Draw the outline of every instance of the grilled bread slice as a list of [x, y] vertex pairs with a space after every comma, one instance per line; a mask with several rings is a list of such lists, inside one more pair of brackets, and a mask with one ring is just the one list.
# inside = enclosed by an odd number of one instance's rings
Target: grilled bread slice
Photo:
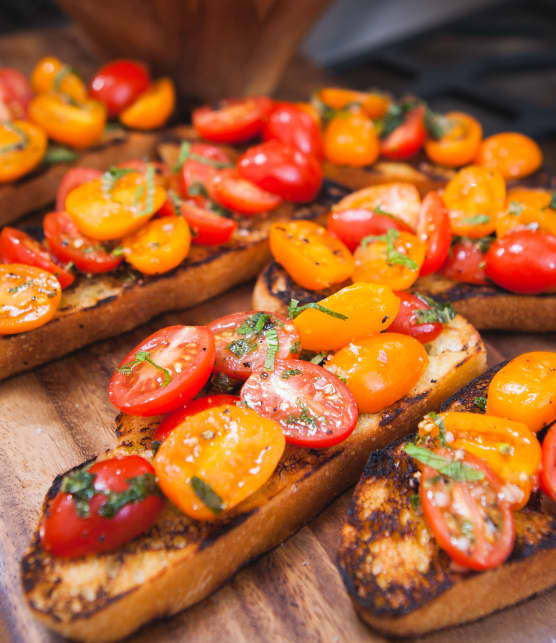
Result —
[[[418, 636], [434, 630], [475, 620], [525, 599], [556, 584], [556, 517], [542, 511], [538, 498], [533, 498], [526, 507], [515, 514], [515, 546], [508, 560], [497, 568], [483, 572], [462, 571], [451, 563], [449, 556], [440, 549], [425, 522], [423, 514], [410, 501], [416, 490], [415, 474], [418, 469], [413, 459], [403, 451], [403, 441], [371, 454], [360, 481], [357, 485], [343, 530], [338, 559], [338, 566], [356, 610], [363, 620], [387, 635], [404, 636]], [[444, 404], [442, 410], [479, 411], [474, 404], [475, 397], [485, 395], [489, 383], [496, 369], [491, 369], [471, 383]]]
[[[534, 332], [543, 332], [556, 331], [556, 294], [530, 295], [520, 295], [508, 292], [494, 285], [479, 286], [454, 282], [436, 273], [417, 280], [413, 287], [413, 291], [434, 297], [438, 302], [451, 304], [455, 311], [465, 317], [479, 330], [495, 329]], [[302, 304], [317, 301], [331, 294], [333, 290], [309, 291], [297, 285], [280, 265], [274, 261], [263, 270], [259, 276], [253, 294], [254, 308], [276, 312], [286, 312], [289, 301], [294, 297]], [[340, 284], [336, 290], [344, 284]]]
[[[423, 376], [406, 397], [377, 414], [361, 416], [353, 434], [341, 444], [320, 450], [288, 446], [273, 476], [261, 489], [220, 520], [208, 523], [193, 521], [168, 502], [154, 528], [115, 552], [72, 560], [55, 559], [41, 548], [38, 529], [21, 564], [23, 590], [33, 614], [49, 627], [68, 637], [95, 642], [120, 639], [154, 618], [174, 614], [207, 596], [250, 560], [278, 544], [314, 516], [336, 496], [358, 479], [369, 452], [413, 431], [422, 414], [434, 408], [485, 368], [485, 349], [476, 330], [460, 317], [456, 317], [429, 347], [430, 362]], [[159, 421], [155, 418], [119, 417], [116, 427], [118, 445], [103, 456], [137, 453], [151, 460], [151, 439]], [[58, 476], [47, 494], [43, 509], [45, 513], [62, 482]]]

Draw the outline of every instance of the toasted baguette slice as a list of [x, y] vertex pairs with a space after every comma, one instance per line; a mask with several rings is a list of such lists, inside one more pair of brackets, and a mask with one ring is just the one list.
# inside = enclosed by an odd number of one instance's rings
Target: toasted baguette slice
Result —
[[[486, 354], [478, 332], [460, 317], [456, 317], [429, 347], [429, 365], [419, 381], [406, 397], [378, 414], [361, 416], [353, 434], [340, 445], [320, 450], [289, 446], [271, 479], [257, 492], [222, 519], [211, 523], [192, 521], [168, 502], [154, 528], [115, 552], [72, 560], [56, 559], [41, 549], [38, 529], [21, 565], [23, 587], [27, 601], [34, 615], [46, 625], [68, 637], [95, 642], [119, 639], [154, 618], [175, 613], [206, 597], [248, 561], [275, 546], [314, 516], [335, 497], [357, 480], [369, 452], [411, 432], [422, 414], [435, 408], [462, 385], [484, 370]], [[118, 446], [103, 456], [137, 453], [151, 460], [151, 439], [159, 421], [150, 418], [120, 417], [117, 423]], [[43, 514], [59, 488], [61, 480], [58, 476], [46, 497]]]
[[[371, 455], [356, 489], [344, 528], [338, 558], [339, 569], [358, 613], [366, 622], [387, 635], [404, 636], [417, 636], [439, 629], [475, 620], [525, 599], [556, 584], [556, 518], [542, 511], [536, 498], [515, 515], [516, 540], [513, 552], [505, 563], [495, 569], [479, 573], [458, 571], [437, 544], [426, 524], [423, 514], [409, 502], [416, 491], [414, 475], [418, 468], [412, 458], [403, 452], [404, 440]], [[485, 396], [488, 385], [496, 369], [492, 369], [471, 383], [443, 405], [443, 410], [462, 410], [478, 412], [473, 400], [478, 396]]]
[[[455, 311], [465, 317], [479, 330], [495, 329], [531, 332], [541, 332], [556, 331], [556, 293], [541, 295], [520, 295], [508, 292], [494, 285], [479, 286], [454, 282], [434, 273], [418, 280], [411, 290], [433, 297], [440, 302], [451, 304]], [[276, 312], [286, 312], [289, 301], [294, 297], [302, 304], [317, 301], [327, 296], [340, 287], [324, 291], [310, 291], [298, 286], [278, 263], [272, 261], [258, 277], [253, 294], [254, 308]]]

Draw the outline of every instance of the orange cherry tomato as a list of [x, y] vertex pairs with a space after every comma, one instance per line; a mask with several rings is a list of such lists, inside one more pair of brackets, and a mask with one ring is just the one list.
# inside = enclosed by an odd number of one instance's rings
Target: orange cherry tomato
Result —
[[42, 129], [29, 122], [16, 120], [0, 123], [0, 183], [12, 181], [24, 175], [34, 168], [43, 158], [47, 145], [47, 138]]
[[354, 254], [355, 267], [352, 276], [353, 281], [373, 282], [389, 286], [394, 291], [405, 290], [411, 286], [417, 279], [425, 258], [426, 246], [416, 235], [394, 229], [389, 229], [386, 234], [376, 237], [366, 237]]
[[346, 246], [340, 241], [334, 237], [323, 227], [313, 222], [304, 220], [300, 220], [287, 223], [276, 223], [272, 225], [270, 233], [270, 248], [274, 257], [285, 269], [289, 273], [296, 283], [309, 290], [320, 290], [344, 281], [350, 277], [353, 271], [354, 263], [352, 255]]
[[421, 438], [431, 437], [438, 446], [441, 426], [446, 445], [455, 450], [462, 449], [484, 460], [499, 477], [511, 486], [503, 491], [513, 509], [517, 510], [526, 505], [534, 485], [541, 461], [541, 446], [534, 433], [523, 423], [489, 415], [467, 412], [449, 412], [438, 415], [433, 421], [428, 415], [419, 425], [419, 434]]
[[369, 117], [358, 111], [345, 111], [332, 118], [325, 129], [323, 141], [324, 145], [324, 154], [327, 160], [336, 164], [357, 167], [362, 167], [370, 165], [375, 162], [379, 154], [379, 140], [372, 121]]
[[418, 190], [410, 183], [391, 183], [390, 184], [371, 186], [352, 193], [340, 200], [333, 208], [334, 213], [347, 210], [367, 209], [380, 214], [390, 214], [404, 222], [416, 231], [420, 216], [421, 200]]
[[81, 233], [90, 238], [100, 241], [118, 239], [138, 229], [158, 211], [166, 199], [166, 191], [154, 182], [150, 186], [145, 174], [133, 171], [117, 179], [111, 188], [107, 189], [102, 178], [86, 182], [70, 192], [66, 199], [66, 210], [77, 226]]
[[29, 107], [29, 119], [43, 129], [53, 140], [81, 149], [89, 147], [100, 139], [104, 131], [106, 120], [106, 110], [102, 104], [93, 100], [86, 100], [80, 103], [71, 103], [63, 93], [46, 93], [35, 96], [31, 101]]
[[61, 298], [61, 287], [57, 277], [42, 269], [21, 264], [1, 264], [0, 269], [0, 335], [16, 334], [37, 328], [45, 324], [53, 318]]
[[178, 266], [187, 256], [190, 248], [191, 238], [189, 227], [185, 219], [181, 217], [171, 216], [154, 219], [129, 236], [125, 237], [123, 241], [123, 254], [127, 261], [135, 268], [144, 274], [153, 275], [167, 272]]
[[373, 335], [383, 331], [394, 321], [398, 312], [400, 303], [399, 299], [388, 286], [362, 282], [350, 285], [318, 302], [319, 308], [307, 308], [296, 317], [293, 322], [300, 335], [302, 347], [316, 352], [340, 349], [356, 338]]
[[368, 117], [372, 119], [377, 119], [384, 115], [391, 103], [391, 99], [387, 94], [379, 92], [363, 92], [342, 88], [330, 87], [321, 89], [316, 96], [325, 105], [335, 110], [341, 110], [350, 105], [358, 104]]
[[525, 353], [515, 358], [497, 372], [489, 384], [486, 410], [488, 414], [506, 418], [526, 424], [532, 431], [537, 432], [545, 426], [550, 424], [556, 420], [556, 352], [542, 351]]
[[376, 413], [404, 397], [419, 380], [428, 363], [428, 356], [422, 344], [417, 340], [407, 335], [386, 332], [367, 338], [356, 340], [337, 352], [325, 362], [325, 368], [344, 381], [354, 396], [360, 411], [366, 413]]
[[444, 201], [450, 212], [452, 231], [455, 235], [476, 238], [486, 236], [495, 230], [498, 215], [504, 210], [506, 193], [504, 177], [497, 170], [474, 165], [467, 167], [459, 171], [446, 187], [443, 196]]
[[556, 210], [549, 207], [552, 201], [552, 194], [545, 190], [518, 187], [508, 191], [506, 199], [506, 212], [497, 218], [496, 232], [497, 237], [501, 238], [513, 230], [525, 227], [534, 227], [556, 235]]
[[173, 82], [170, 78], [161, 78], [155, 82], [128, 107], [123, 110], [119, 116], [121, 122], [128, 127], [141, 130], [149, 130], [158, 128], [163, 126], [174, 111], [176, 101], [175, 88]]
[[541, 149], [535, 141], [521, 133], [509, 132], [496, 134], [485, 139], [480, 146], [476, 160], [477, 164], [486, 168], [498, 171], [506, 179], [513, 179], [522, 178], [531, 174], [537, 170], [543, 162], [543, 155]]
[[198, 520], [215, 520], [219, 514], [231, 509], [258, 490], [271, 476], [285, 449], [285, 440], [281, 427], [277, 422], [261, 416], [249, 409], [229, 404], [213, 407], [187, 418], [173, 430], [159, 448], [153, 463], [161, 490], [187, 515]]
[[428, 139], [425, 144], [425, 151], [430, 160], [439, 165], [450, 167], [459, 167], [473, 162], [477, 154], [482, 138], [482, 127], [476, 119], [467, 114], [459, 112], [450, 112], [445, 115], [444, 119], [447, 125], [444, 135], [439, 140]]
[[74, 100], [81, 103], [87, 101], [87, 88], [81, 79], [72, 70], [70, 66], [65, 64], [55, 57], [45, 57], [38, 62], [31, 75], [31, 84], [34, 91], [38, 94], [48, 93], [52, 91], [64, 94]]

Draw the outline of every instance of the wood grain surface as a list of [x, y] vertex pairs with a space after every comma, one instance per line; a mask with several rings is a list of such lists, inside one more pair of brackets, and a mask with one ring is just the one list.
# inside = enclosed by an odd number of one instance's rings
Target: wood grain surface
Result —
[[[105, 390], [115, 364], [143, 337], [162, 326], [175, 323], [199, 324], [221, 315], [250, 308], [251, 284], [230, 292], [189, 311], [167, 315], [120, 337], [99, 343], [31, 372], [0, 383], [0, 641], [19, 643], [52, 643], [62, 640], [35, 623], [24, 605], [19, 584], [19, 561], [34, 528], [43, 497], [54, 476], [107, 448], [115, 441], [112, 431], [115, 410], [109, 403]], [[343, 642], [367, 642], [384, 640], [357, 619], [334, 564], [341, 527], [352, 492], [347, 492], [293, 537], [235, 575], [233, 579], [212, 596], [176, 617], [149, 625], [129, 639], [135, 643], [187, 641], [191, 643], [304, 641]], [[556, 638], [556, 590], [473, 624], [428, 636], [423, 641], [457, 643], [497, 641], [544, 643]], [[87, 74], [95, 60], [81, 48], [81, 41], [72, 29], [48, 33], [26, 34], [0, 39], [0, 60], [28, 71], [32, 61], [47, 53], [57, 53], [80, 68]], [[484, 334], [489, 350], [490, 365], [528, 350], [556, 350], [556, 334], [537, 335], [497, 333]], [[289, 98], [318, 84], [323, 78], [308, 66], [298, 65], [286, 77], [284, 92]]]

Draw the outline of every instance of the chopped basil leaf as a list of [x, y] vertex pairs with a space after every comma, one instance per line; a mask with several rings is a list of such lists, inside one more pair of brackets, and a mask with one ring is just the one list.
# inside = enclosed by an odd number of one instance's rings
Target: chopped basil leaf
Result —
[[61, 487], [61, 492], [71, 494], [77, 515], [81, 518], [86, 518], [89, 514], [89, 502], [93, 496], [97, 493], [94, 488], [95, 475], [88, 472], [87, 467], [83, 467], [67, 475], [63, 480]]
[[389, 107], [383, 118], [377, 121], [376, 126], [380, 138], [385, 139], [399, 127], [404, 124], [408, 114], [419, 105], [419, 102], [414, 99], [406, 99], [396, 103], [392, 103]]
[[444, 420], [435, 412], [433, 411], [428, 413], [426, 417], [430, 418], [438, 428], [439, 430], [440, 445], [445, 447], [446, 441], [446, 433], [445, 429]]
[[462, 461], [454, 460], [434, 452], [429, 449], [412, 443], [407, 443], [404, 448], [405, 452], [412, 457], [422, 463], [434, 469], [443, 475], [457, 481], [477, 481], [484, 479], [484, 473]]
[[489, 215], [483, 214], [479, 214], [474, 216], [462, 218], [461, 221], [464, 224], [473, 226], [478, 225], [484, 224], [490, 222], [491, 218]]
[[288, 306], [288, 319], [294, 319], [305, 310], [310, 308], [342, 320], [347, 320], [349, 317], [341, 313], [332, 310], [318, 303], [308, 303], [300, 306], [298, 300], [292, 299]]
[[369, 243], [382, 242], [386, 244], [386, 262], [390, 265], [402, 265], [415, 273], [419, 268], [416, 262], [406, 255], [396, 250], [395, 246], [395, 242], [399, 237], [400, 233], [397, 229], [391, 228], [384, 235], [376, 236], [366, 236], [361, 242], [362, 247], [365, 248]]
[[337, 110], [334, 109], [327, 105], [319, 98], [317, 94], [314, 94], [311, 99], [311, 103], [318, 113], [323, 124], [324, 125], [337, 115]]
[[117, 181], [126, 175], [137, 172], [137, 170], [129, 168], [120, 168], [113, 166], [106, 171], [102, 174], [101, 178], [101, 182], [102, 190], [106, 197], [108, 198]]
[[123, 246], [120, 245], [113, 249], [111, 252], [112, 255], [117, 257], [122, 256], [123, 256], [124, 252]]
[[443, 305], [427, 295], [417, 294], [417, 297], [422, 300], [430, 306], [430, 309], [416, 309], [413, 314], [416, 324], [437, 323], [447, 323], [454, 319], [455, 313], [450, 304]]
[[426, 129], [429, 136], [435, 140], [440, 140], [448, 133], [452, 126], [450, 119], [443, 115], [432, 111], [431, 109], [427, 107], [424, 120]]
[[171, 189], [167, 190], [167, 195], [172, 203], [176, 215], [181, 216], [182, 212], [182, 207], [183, 201], [175, 191]]
[[301, 411], [298, 416], [292, 414], [286, 417], [284, 421], [288, 424], [294, 424], [301, 423], [317, 429], [319, 428], [319, 422], [326, 420], [323, 416], [314, 415], [307, 407], [303, 400], [298, 399], [296, 404], [300, 407]]
[[419, 494], [411, 494], [409, 497], [410, 504], [412, 509], [417, 510], [421, 505], [420, 497]]
[[[148, 214], [152, 212], [154, 208], [155, 183], [154, 179], [155, 175], [155, 170], [154, 165], [148, 164], [145, 174], [146, 191], [145, 203], [144, 207], [140, 214]], [[139, 198], [141, 198], [143, 194], [143, 190], [142, 192]], [[143, 187], [141, 184], [138, 188]], [[136, 195], [136, 200], [138, 200], [137, 197], [137, 192]]]
[[547, 207], [547, 208], [554, 209], [556, 210], [556, 194], [552, 194], [551, 199]]
[[12, 287], [8, 288], [8, 293], [13, 294], [15, 294], [22, 290], [24, 290], [29, 287], [34, 285], [34, 281], [32, 280], [26, 280], [26, 281], [22, 283]]
[[151, 448], [154, 456], [156, 454], [162, 443], [161, 441], [157, 440], [152, 440], [151, 444]]
[[216, 515], [220, 514], [225, 508], [222, 500], [219, 495], [215, 492], [209, 484], [197, 476], [191, 476], [190, 484], [196, 496]]
[[518, 216], [522, 213], [524, 209], [524, 205], [521, 203], [517, 201], [511, 201], [508, 208], [508, 213], [514, 216]]
[[274, 369], [275, 358], [277, 353], [279, 349], [279, 341], [277, 332], [275, 328], [272, 328], [265, 332], [267, 346], [267, 350], [265, 358], [264, 369], [266, 370], [273, 371]]
[[78, 154], [73, 150], [65, 146], [59, 145], [49, 144], [45, 154], [42, 159], [42, 162], [46, 164], [67, 163], [75, 161], [78, 157]]
[[242, 358], [242, 357], [256, 349], [257, 345], [256, 341], [251, 342], [246, 339], [238, 339], [234, 340], [228, 344], [227, 349], [238, 358]]
[[172, 169], [172, 172], [176, 173], [180, 171], [183, 165], [187, 159], [189, 155], [190, 149], [190, 143], [186, 141], [183, 141], [180, 146], [178, 157], [178, 159], [175, 165]]
[[287, 369], [282, 373], [281, 378], [286, 380], [297, 375], [302, 374], [302, 371], [299, 369]]
[[484, 412], [486, 409], [487, 404], [487, 400], [486, 398], [481, 396], [476, 396], [473, 401], [474, 405]]
[[196, 196], [202, 196], [208, 199], [208, 193], [203, 183], [197, 181], [189, 185], [187, 190], [189, 195], [193, 197]]
[[221, 393], [229, 393], [234, 391], [237, 387], [238, 381], [231, 378], [223, 373], [215, 373], [211, 378], [210, 383], [210, 387], [214, 392]]
[[326, 359], [328, 357], [328, 353], [324, 352], [319, 352], [312, 358], [311, 358], [310, 362], [317, 365], [321, 365]]
[[191, 151], [191, 144], [185, 140], [181, 145], [176, 165], [172, 169], [173, 172], [179, 172], [186, 160], [191, 159], [218, 169], [233, 167], [233, 164], [226, 162], [217, 161], [192, 152]]
[[66, 77], [71, 74], [73, 70], [70, 66], [66, 64], [61, 67], [57, 72], [54, 77], [53, 83], [53, 87], [54, 91], [63, 93], [61, 88], [61, 84]]
[[99, 515], [108, 518], [113, 518], [125, 505], [135, 502], [140, 502], [150, 495], [159, 495], [160, 491], [156, 482], [154, 474], [148, 472], [137, 476], [127, 479], [128, 487], [125, 491], [119, 492], [111, 491], [107, 493], [107, 501], [101, 505], [98, 510]]
[[301, 341], [297, 340], [296, 341], [295, 340], [290, 348], [290, 354], [295, 354], [300, 352], [302, 347], [300, 342]]
[[168, 385], [171, 380], [171, 371], [168, 369], [157, 364], [152, 360], [148, 351], [139, 350], [135, 355], [134, 359], [128, 363], [122, 366], [117, 368], [117, 372], [121, 373], [127, 376], [131, 375], [133, 370], [136, 365], [145, 362], [149, 363], [150, 365], [164, 373], [164, 379], [160, 386], [163, 387]]
[[15, 151], [21, 151], [25, 149], [29, 143], [29, 139], [26, 132], [12, 122], [7, 122], [3, 124], [4, 129], [6, 129], [12, 132], [17, 135], [18, 139], [17, 141], [0, 146], [0, 154], [9, 153]]

